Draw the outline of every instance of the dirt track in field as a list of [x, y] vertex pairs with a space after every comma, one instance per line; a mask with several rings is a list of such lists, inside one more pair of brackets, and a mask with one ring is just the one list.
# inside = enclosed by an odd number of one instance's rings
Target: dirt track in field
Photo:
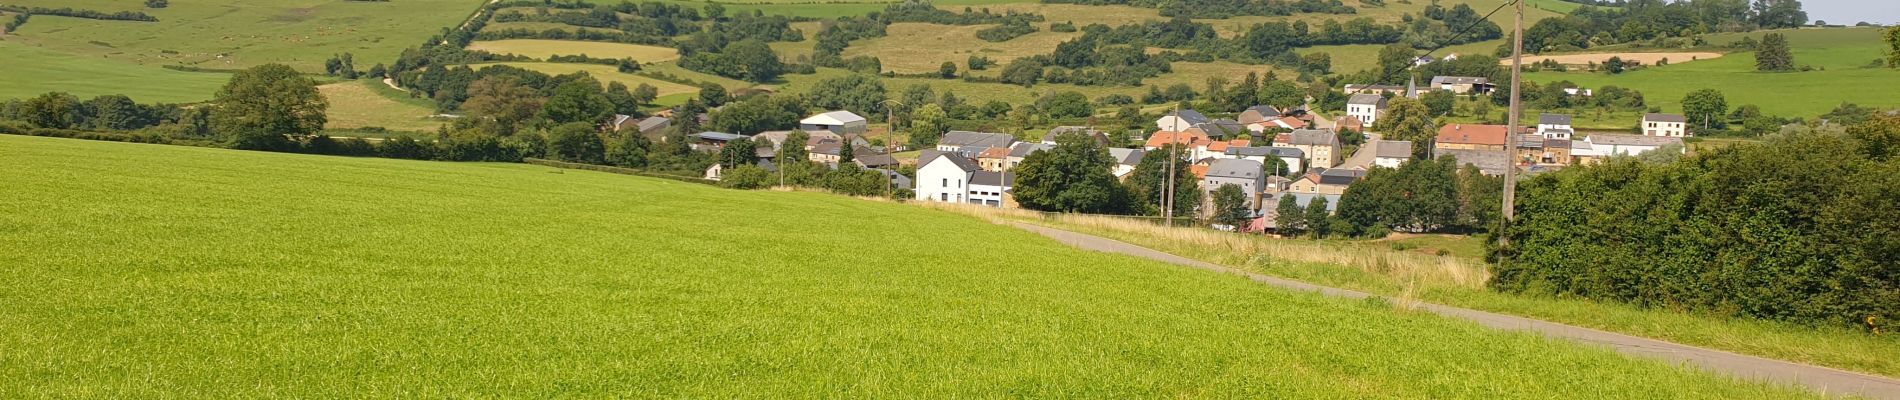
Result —
[[[1662, 59], [1668, 59], [1672, 64], [1699, 60], [1711, 59], [1722, 57], [1722, 53], [1704, 52], [1640, 52], [1636, 53], [1597, 53], [1542, 56], [1524, 56], [1524, 63], [1529, 64], [1541, 62], [1547, 59], [1552, 59], [1561, 64], [1570, 65], [1582, 65], [1594, 62], [1600, 64], [1605, 62], [1612, 57], [1619, 57], [1626, 61], [1638, 61], [1644, 65], [1654, 65]], [[1510, 58], [1500, 60], [1501, 64], [1510, 64]]]

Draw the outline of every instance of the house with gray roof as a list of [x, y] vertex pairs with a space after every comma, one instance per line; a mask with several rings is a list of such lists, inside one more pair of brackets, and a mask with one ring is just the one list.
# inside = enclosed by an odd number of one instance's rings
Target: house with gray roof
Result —
[[1016, 142], [1015, 137], [1007, 134], [964, 131], [950, 131], [941, 137], [936, 148], [941, 151], [957, 151], [963, 148], [970, 147], [977, 148], [979, 153], [984, 149], [993, 147], [1008, 148]]
[[1244, 125], [1267, 121], [1272, 119], [1276, 119], [1282, 116], [1282, 111], [1274, 107], [1267, 105], [1255, 105], [1244, 110], [1236, 117], [1236, 121]]
[[1543, 113], [1539, 118], [1536, 133], [1544, 138], [1553, 139], [1570, 140], [1574, 134], [1574, 130], [1572, 126], [1572, 119], [1571, 115]]
[[1362, 124], [1361, 128], [1369, 128], [1382, 116], [1387, 107], [1387, 98], [1377, 94], [1354, 94], [1349, 98], [1347, 106], [1347, 116], [1358, 119]]
[[1109, 148], [1110, 155], [1117, 163], [1112, 173], [1118, 178], [1124, 178], [1130, 174], [1139, 164], [1147, 152], [1142, 149], [1120, 148]]
[[1389, 168], [1397, 168], [1413, 156], [1413, 143], [1409, 141], [1387, 140], [1382, 140], [1373, 145], [1375, 154], [1373, 165]]
[[1156, 120], [1157, 129], [1161, 131], [1180, 132], [1212, 121], [1211, 119], [1196, 111], [1192, 110], [1179, 110], [1176, 112], [1172, 112]]
[[1056, 144], [1056, 138], [1061, 135], [1072, 133], [1087, 135], [1101, 144], [1105, 146], [1109, 145], [1107, 136], [1105, 132], [1087, 127], [1081, 126], [1060, 126], [1050, 129], [1042, 138], [1041, 144], [1053, 145]]
[[1246, 201], [1250, 208], [1254, 208], [1258, 200], [1258, 195], [1265, 186], [1266, 175], [1263, 171], [1263, 165], [1259, 161], [1239, 159], [1220, 159], [1215, 161], [1209, 166], [1200, 187], [1210, 195], [1206, 198], [1212, 198], [1211, 194], [1220, 187], [1227, 184], [1237, 185], [1247, 194]]
[[965, 203], [970, 201], [969, 195], [971, 180], [975, 172], [982, 171], [976, 161], [952, 152], [939, 152], [920, 160], [913, 189], [915, 198], [920, 201], [931, 201], [953, 203]]
[[1297, 148], [1287, 147], [1252, 146], [1235, 146], [1227, 148], [1224, 154], [1228, 158], [1250, 160], [1266, 164], [1269, 158], [1277, 158], [1286, 165], [1288, 174], [1300, 172], [1306, 165], [1304, 151]]
[[1682, 115], [1676, 114], [1646, 113], [1641, 122], [1641, 129], [1644, 135], [1649, 136], [1680, 137], [1688, 136], [1686, 129], [1687, 119]]
[[839, 111], [827, 112], [811, 116], [800, 121], [800, 129], [809, 132], [817, 132], [821, 131], [834, 133], [839, 135], [862, 134], [868, 130], [868, 123], [865, 118], [849, 111]]
[[1435, 76], [1430, 82], [1430, 89], [1435, 90], [1441, 90], [1450, 91], [1457, 94], [1465, 94], [1475, 92], [1481, 94], [1488, 93], [1495, 87], [1490, 83], [1488, 78], [1482, 77], [1450, 76]]

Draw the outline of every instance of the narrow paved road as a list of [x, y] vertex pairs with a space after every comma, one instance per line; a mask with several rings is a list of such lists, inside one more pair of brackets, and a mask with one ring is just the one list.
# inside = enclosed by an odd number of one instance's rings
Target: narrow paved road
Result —
[[[1900, 380], [1732, 353], [1526, 318], [1421, 302], [1418, 308], [1445, 316], [1468, 320], [1483, 326], [1505, 330], [1534, 332], [1550, 337], [1606, 346], [1628, 355], [1657, 359], [1748, 379], [1802, 386], [1826, 394], [1837, 396], [1863, 396], [1871, 399], [1900, 400]], [[1242, 271], [1178, 256], [1115, 240], [1025, 223], [1011, 222], [1016, 226], [1082, 249], [1128, 255], [1213, 271], [1239, 274], [1259, 283], [1295, 290], [1317, 292], [1328, 296], [1357, 299], [1375, 296], [1362, 292], [1321, 286]]]

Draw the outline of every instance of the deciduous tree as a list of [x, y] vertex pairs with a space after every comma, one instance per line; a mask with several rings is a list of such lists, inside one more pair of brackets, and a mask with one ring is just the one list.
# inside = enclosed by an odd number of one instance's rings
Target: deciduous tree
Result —
[[1012, 190], [1018, 203], [1027, 208], [1036, 210], [1093, 213], [1125, 213], [1128, 205], [1128, 196], [1111, 171], [1115, 163], [1106, 148], [1087, 136], [1080, 134], [1065, 134], [1057, 136], [1057, 144], [1049, 150], [1029, 154], [1015, 170], [1015, 185]]
[[327, 102], [318, 91], [313, 80], [282, 64], [266, 64], [237, 72], [217, 94], [211, 119], [216, 130], [226, 137], [229, 144], [236, 148], [251, 149], [279, 149], [288, 144], [287, 136], [303, 136], [320, 132], [327, 121]]

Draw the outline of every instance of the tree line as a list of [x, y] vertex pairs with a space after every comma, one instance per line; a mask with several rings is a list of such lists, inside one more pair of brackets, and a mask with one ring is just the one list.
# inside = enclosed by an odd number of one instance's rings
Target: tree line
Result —
[[1519, 218], [1504, 235], [1510, 245], [1496, 250], [1508, 259], [1497, 267], [1491, 286], [1499, 290], [1622, 301], [1641, 306], [1697, 310], [1711, 313], [1823, 324], [1885, 325], [1900, 317], [1900, 249], [1900, 221], [1890, 214], [1900, 203], [1900, 158], [1900, 117], [1880, 115], [1841, 131], [1811, 131], [1772, 136], [1762, 143], [1710, 149], [1682, 162], [1663, 164], [1617, 161], [1536, 176], [1520, 184]]
[[[1806, 25], [1807, 15], [1797, 0], [1756, 0], [1752, 6], [1747, 0], [1692, 0], [1669, 2], [1658, 0], [1636, 0], [1625, 2], [1622, 7], [1610, 8], [1591, 6], [1580, 7], [1565, 16], [1540, 20], [1525, 29], [1524, 50], [1530, 53], [1579, 50], [1604, 45], [1661, 40], [1719, 32], [1738, 32], [1759, 29], [1791, 28]], [[1509, 45], [1499, 47], [1498, 54], [1509, 54]]]
[[1058, 3], [1092, 5], [1123, 5], [1158, 9], [1161, 16], [1169, 17], [1182, 17], [1202, 19], [1224, 19], [1236, 16], [1285, 16], [1300, 13], [1353, 14], [1357, 12], [1355, 8], [1347, 6], [1339, 0], [1306, 0], [1286, 1], [1264, 0], [1177, 0], [1173, 1], [1153, 0], [1044, 0], [1043, 3]]

